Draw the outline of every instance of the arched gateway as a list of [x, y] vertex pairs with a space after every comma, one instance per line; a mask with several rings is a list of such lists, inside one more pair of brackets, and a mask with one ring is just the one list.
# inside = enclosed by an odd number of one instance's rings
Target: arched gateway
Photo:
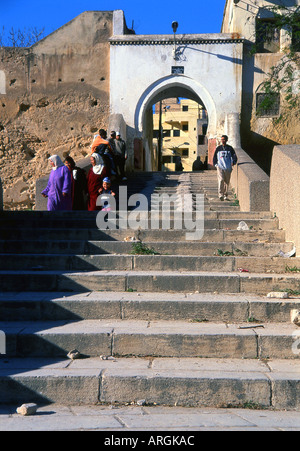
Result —
[[227, 132], [226, 118], [229, 113], [241, 113], [242, 74], [243, 58], [243, 40], [240, 36], [226, 34], [194, 35], [178, 35], [174, 43], [174, 36], [162, 35], [122, 35], [114, 35], [110, 40], [111, 47], [110, 62], [110, 103], [112, 115], [122, 115], [127, 126], [127, 141], [131, 147], [136, 138], [142, 139], [145, 152], [145, 162], [144, 166], [146, 170], [153, 170], [152, 147], [152, 106], [161, 100], [172, 97], [185, 97], [195, 101], [204, 106], [207, 111], [209, 120], [207, 134], [209, 146], [209, 158], [215, 147], [217, 137]]

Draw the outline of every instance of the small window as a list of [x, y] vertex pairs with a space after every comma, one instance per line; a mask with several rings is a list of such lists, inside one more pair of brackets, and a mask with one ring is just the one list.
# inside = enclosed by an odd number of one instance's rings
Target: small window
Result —
[[173, 130], [173, 137], [180, 137], [180, 130], [176, 129], [177, 130]]
[[158, 139], [159, 137], [159, 130], [153, 130], [153, 138]]
[[189, 106], [187, 105], [183, 105], [182, 107], [182, 111], [186, 112], [189, 111]]
[[187, 147], [186, 149], [182, 149], [182, 157], [189, 157], [189, 150]]
[[182, 130], [184, 131], [188, 131], [189, 129], [189, 125], [187, 121], [186, 123], [182, 123]]
[[171, 130], [163, 130], [163, 137], [171, 137]]
[[256, 96], [256, 113], [258, 117], [278, 117], [280, 113], [280, 95], [278, 94], [274, 94], [258, 93]]
[[258, 53], [278, 53], [280, 50], [280, 30], [275, 24], [274, 20], [258, 19], [256, 26], [256, 45]]

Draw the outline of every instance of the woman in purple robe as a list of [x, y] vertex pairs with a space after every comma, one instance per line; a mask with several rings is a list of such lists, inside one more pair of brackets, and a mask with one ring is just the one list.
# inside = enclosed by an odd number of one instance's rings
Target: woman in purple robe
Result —
[[64, 165], [62, 161], [58, 155], [54, 155], [49, 158], [51, 166], [53, 168], [49, 178], [48, 186], [42, 193], [43, 197], [48, 197], [48, 211], [72, 211], [72, 183], [71, 174], [68, 168]]

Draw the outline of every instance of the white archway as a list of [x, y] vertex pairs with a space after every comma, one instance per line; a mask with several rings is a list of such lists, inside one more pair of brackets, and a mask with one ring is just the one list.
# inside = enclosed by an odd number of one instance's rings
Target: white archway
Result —
[[[229, 113], [240, 113], [241, 109], [242, 76], [243, 58], [243, 39], [223, 34], [177, 36], [177, 53], [174, 58], [174, 36], [164, 35], [147, 36], [129, 35], [113, 36], [110, 40], [111, 47], [110, 60], [110, 111], [112, 115], [122, 114], [127, 127], [127, 135], [128, 147], [132, 147], [132, 155], [139, 152], [143, 152], [141, 138], [146, 137], [150, 144], [150, 135], [147, 131], [150, 127], [151, 106], [156, 103], [168, 97], [186, 97], [203, 105], [208, 114], [208, 127], [207, 134], [209, 155], [213, 153], [217, 136], [225, 132], [226, 118]], [[145, 145], [146, 154], [149, 151]]]
[[153, 153], [153, 140], [152, 131], [149, 130], [149, 113], [155, 103], [168, 97], [185, 97], [195, 101], [203, 105], [208, 114], [208, 127], [207, 136], [215, 137], [217, 124], [216, 123], [217, 119], [216, 108], [213, 100], [204, 86], [189, 77], [183, 76], [168, 76], [158, 80], [146, 89], [138, 101], [135, 113], [135, 131], [142, 137], [145, 150], [145, 168], [150, 171], [153, 167], [152, 159]]
[[145, 115], [150, 106], [160, 99], [160, 94], [167, 89], [172, 89], [179, 92], [182, 90], [188, 93], [190, 98], [200, 103], [203, 103], [208, 113], [209, 121], [208, 134], [216, 134], [217, 118], [217, 111], [213, 99], [205, 88], [200, 83], [185, 76], [170, 76], [159, 80], [148, 88], [143, 94], [138, 102], [135, 114], [135, 128], [141, 133], [143, 132], [143, 128]]

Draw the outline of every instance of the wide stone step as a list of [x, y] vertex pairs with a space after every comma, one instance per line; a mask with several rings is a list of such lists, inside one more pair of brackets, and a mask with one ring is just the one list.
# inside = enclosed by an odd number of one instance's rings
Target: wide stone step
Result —
[[146, 255], [69, 255], [19, 254], [17, 258], [15, 254], [0, 254], [0, 270], [32, 270], [37, 269], [41, 271], [57, 270], [66, 271], [89, 271], [108, 270], [131, 271], [153, 271], [151, 270], [192, 272], [193, 271], [212, 272], [238, 272], [283, 274], [293, 272], [300, 273], [300, 258], [262, 257], [214, 256], [200, 256]]
[[244, 322], [251, 326], [268, 322], [285, 323], [289, 324], [291, 319], [291, 310], [295, 309], [300, 310], [300, 296], [292, 296], [288, 299], [277, 299], [247, 294], [214, 294], [208, 293], [188, 294], [125, 292], [118, 293], [108, 292], [97, 292], [77, 294], [61, 293], [25, 292], [21, 293], [0, 293], [0, 317], [2, 321], [64, 321], [87, 320], [105, 320], [110, 319], [148, 321], [166, 320], [173, 321], [182, 321], [198, 323], [210, 322], [239, 323]]
[[41, 291], [49, 292], [62, 291], [78, 292], [95, 291], [111, 291], [122, 292], [127, 291], [150, 292], [194, 292], [207, 293], [211, 292], [228, 293], [241, 293], [266, 294], [272, 291], [283, 291], [292, 290], [296, 292], [300, 291], [300, 274], [288, 275], [265, 274], [231, 273], [222, 272], [218, 273], [196, 272], [184, 273], [177, 271], [115, 271], [69, 272], [32, 270], [34, 271], [0, 271], [0, 287], [1, 291]]
[[1, 403], [20, 405], [30, 400], [39, 404], [56, 403], [67, 406], [74, 405], [115, 404], [119, 405], [135, 403], [143, 399], [146, 405], [158, 405], [192, 407], [248, 407], [282, 409], [300, 409], [299, 386], [299, 362], [284, 360], [261, 361], [257, 360], [207, 359], [163, 359], [118, 359], [104, 361], [96, 358], [70, 362], [69, 360], [32, 359], [10, 359], [0, 360], [0, 369]]
[[[42, 211], [0, 211], [0, 215], [1, 223], [4, 224], [6, 220], [12, 220], [22, 222], [31, 220], [35, 223], [37, 220], [46, 222], [50, 220], [53, 221], [58, 221], [84, 220], [84, 221], [88, 220], [91, 222], [95, 221], [97, 216], [98, 212], [80, 211], [58, 211], [54, 212]], [[237, 219], [241, 220], [254, 219], [272, 219], [273, 217], [270, 211], [262, 212], [250, 212], [230, 211], [224, 212], [212, 211], [208, 211], [204, 214], [206, 219]]]
[[5, 323], [0, 321], [0, 328], [6, 335], [6, 356], [11, 357], [66, 357], [69, 351], [76, 349], [84, 356], [96, 357], [101, 355], [119, 357], [189, 357], [214, 358], [267, 359], [271, 358], [290, 359], [299, 357], [294, 348], [295, 336], [298, 331], [294, 325], [271, 323], [260, 325], [244, 325], [221, 323], [199, 323], [175, 321], [83, 320], [76, 322], [13, 322]]
[[[148, 248], [160, 254], [170, 255], [209, 256], [219, 255], [222, 253], [231, 253], [234, 255], [240, 255], [260, 257], [275, 257], [281, 252], [286, 253], [291, 252], [294, 246], [293, 243], [282, 242], [282, 243], [237, 242], [233, 243], [227, 242], [172, 242], [144, 242], [143, 244]], [[14, 240], [10, 241], [0, 241], [0, 254], [45, 254], [49, 255], [54, 254], [83, 255], [118, 254], [130, 254], [136, 251], [136, 243], [121, 241], [89, 241], [79, 240], [75, 241], [53, 240], [49, 241], [41, 240], [31, 240], [21, 241]], [[289, 265], [293, 266], [291, 260]]]
[[[195, 233], [195, 230], [190, 231], [184, 230], [108, 230], [103, 231], [96, 229], [36, 229], [21, 229], [4, 229], [0, 230], [0, 240], [27, 240], [31, 238], [42, 240], [60, 240], [109, 241], [122, 241], [130, 239], [134, 237], [142, 241], [187, 241], [187, 234]], [[279, 243], [285, 241], [285, 234], [284, 230], [251, 230], [247, 231], [229, 230], [217, 230], [205, 229], [203, 237], [199, 239], [198, 235], [190, 241], [206, 242], [210, 242], [214, 241], [218, 242], [223, 241], [230, 242], [234, 241]]]
[[[0, 222], [0, 233], [8, 229], [18, 230], [19, 228], [26, 229], [30, 228], [36, 231], [39, 229], [84, 229], [97, 229], [96, 221], [87, 219], [79, 219], [61, 220], [57, 219], [53, 220], [37, 220], [33, 221], [29, 219], [28, 220], [18, 221], [12, 220], [5, 220]], [[241, 219], [205, 219], [204, 224], [205, 229], [237, 230]], [[247, 219], [248, 229], [269, 231], [278, 229], [278, 219]], [[174, 228], [174, 222], [167, 219], [167, 224], [170, 224], [169, 228]], [[184, 220], [182, 219], [181, 223], [183, 228], [186, 229]], [[151, 222], [149, 219], [148, 224], [151, 229]], [[160, 222], [162, 227], [163, 225], [162, 220]]]

